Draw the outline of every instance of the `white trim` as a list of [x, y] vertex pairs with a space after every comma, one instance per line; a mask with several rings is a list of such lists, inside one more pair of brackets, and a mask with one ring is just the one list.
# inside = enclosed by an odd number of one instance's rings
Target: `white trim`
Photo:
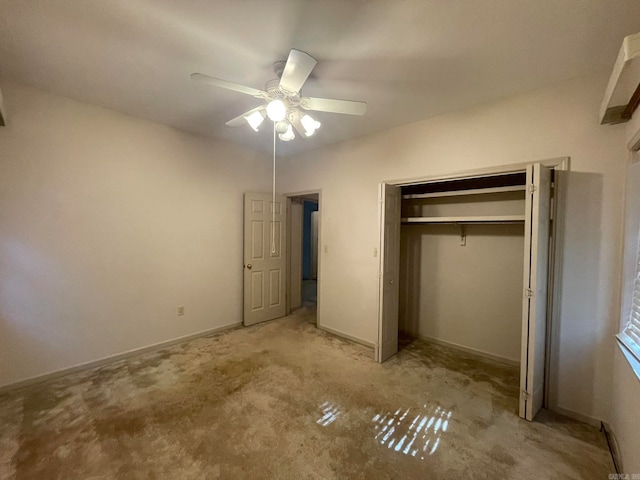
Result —
[[318, 325], [317, 328], [324, 331], [347, 340], [360, 344], [369, 348], [375, 348], [375, 343], [363, 339], [332, 328]]
[[410, 194], [402, 195], [402, 199], [416, 199], [433, 198], [450, 197], [472, 195], [483, 195], [497, 193], [504, 193], [522, 191], [526, 191], [526, 185], [516, 185], [514, 186], [493, 187], [462, 190], [438, 192], [418, 194]]
[[[323, 206], [323, 201], [322, 188], [314, 189], [296, 192], [284, 193], [283, 196], [288, 199], [292, 197], [303, 197], [307, 195], [318, 194], [318, 210], [319, 214], [318, 225], [318, 254], [317, 259], [316, 298], [316, 327], [321, 329], [321, 288], [322, 266], [323, 251], [324, 251], [322, 240]], [[288, 287], [287, 292], [287, 297], [290, 295], [290, 282], [287, 282]], [[290, 260], [290, 251], [287, 251], [287, 256], [289, 262]], [[291, 312], [286, 313], [290, 314]]]
[[525, 172], [528, 165], [536, 163], [559, 170], [570, 170], [570, 157], [567, 156], [563, 157], [557, 157], [549, 159], [527, 162], [502, 165], [454, 172], [449, 174], [433, 175], [385, 181], [380, 183], [404, 186], [442, 181], [478, 177], [485, 177]]
[[165, 341], [160, 342], [147, 346], [137, 348], [113, 355], [67, 367], [47, 373], [28, 378], [20, 381], [0, 386], [0, 393], [6, 393], [6, 392], [20, 389], [82, 371], [109, 364], [128, 358], [139, 355], [159, 350], [179, 344], [188, 342], [198, 338], [205, 337], [236, 328], [242, 327], [242, 322], [234, 322], [234, 323], [221, 326]]
[[382, 335], [383, 320], [382, 315], [383, 293], [382, 278], [382, 274], [384, 267], [383, 262], [384, 258], [385, 226], [383, 221], [384, 205], [384, 182], [378, 184], [378, 194], [377, 199], [378, 215], [378, 230], [379, 234], [378, 243], [378, 267], [377, 278], [378, 276], [377, 289], [378, 293], [377, 297], [377, 318], [376, 341], [374, 345], [374, 362], [382, 363], [381, 357]]
[[283, 195], [286, 197], [304, 197], [308, 195], [321, 194], [322, 189], [313, 189], [309, 190], [306, 190], [294, 192], [284, 193]]
[[558, 405], [553, 408], [548, 409], [555, 412], [578, 421], [599, 428], [601, 425], [601, 420], [591, 416], [586, 415], [579, 413], [567, 408], [562, 407]]
[[616, 338], [618, 346], [634, 372], [639, 381], [640, 379], [640, 358], [638, 358], [637, 354], [629, 344], [625, 340], [623, 334], [617, 334]]
[[7, 117], [8, 119], [5, 106], [1, 90], [0, 91], [0, 126], [6, 126], [8, 122]]
[[450, 348], [500, 363], [519, 368], [521, 363], [517, 360], [514, 360], [503, 357], [481, 350], [465, 346], [452, 342], [418, 334], [403, 332], [410, 336], [417, 338], [426, 342]]
[[633, 152], [636, 152], [640, 151], [640, 128], [639, 128], [629, 141], [627, 145], [628, 149]]
[[[292, 231], [291, 227], [292, 221], [292, 198], [285, 196], [286, 210], [286, 247], [286, 274], [285, 297], [285, 311], [288, 316], [294, 311], [291, 306], [292, 277], [291, 272], [291, 243]], [[302, 300], [301, 305], [302, 307]]]
[[566, 193], [566, 172], [563, 167], [568, 167], [568, 163], [554, 168], [553, 204], [550, 206], [552, 219], [550, 229], [548, 283], [551, 287], [547, 292], [548, 303], [547, 308], [547, 326], [545, 364], [545, 393], [543, 407], [551, 409], [558, 405], [558, 378], [557, 371], [552, 370], [551, 365], [558, 365], [559, 357], [560, 320], [561, 316], [560, 306], [562, 273], [561, 269], [563, 252], [562, 248], [564, 236]]

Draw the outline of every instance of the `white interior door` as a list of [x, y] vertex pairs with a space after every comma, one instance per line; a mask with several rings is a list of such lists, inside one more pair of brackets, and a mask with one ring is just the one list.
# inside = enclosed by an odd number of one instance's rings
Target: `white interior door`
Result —
[[539, 164], [534, 164], [527, 167], [527, 190], [525, 220], [525, 251], [522, 332], [520, 393], [519, 416], [531, 421], [542, 407], [544, 395], [545, 350], [547, 315], [547, 298], [551, 183], [551, 170]]
[[397, 353], [398, 349], [399, 273], [400, 241], [401, 207], [401, 187], [382, 183], [380, 197], [381, 232], [380, 255], [379, 292], [380, 298], [377, 361], [383, 362]]
[[[274, 206], [271, 194], [245, 193], [244, 218], [244, 326], [249, 325], [281, 317], [286, 314], [285, 290], [286, 260], [286, 254], [283, 250], [286, 238], [285, 207], [285, 200], [283, 196], [276, 196], [276, 201]], [[275, 223], [272, 216], [273, 207], [275, 211]]]

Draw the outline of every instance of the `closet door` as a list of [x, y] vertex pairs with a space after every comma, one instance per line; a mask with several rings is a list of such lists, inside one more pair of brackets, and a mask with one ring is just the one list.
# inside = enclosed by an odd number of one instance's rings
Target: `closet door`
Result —
[[531, 421], [542, 407], [544, 394], [545, 347], [547, 317], [547, 297], [549, 242], [551, 182], [551, 170], [539, 164], [534, 164], [527, 167], [527, 189], [525, 219], [525, 247], [521, 363], [521, 389], [519, 409], [519, 416]]
[[399, 273], [401, 206], [401, 191], [400, 187], [382, 183], [380, 197], [380, 209], [382, 232], [380, 251], [379, 289], [380, 301], [377, 361], [383, 362], [397, 353], [398, 349]]

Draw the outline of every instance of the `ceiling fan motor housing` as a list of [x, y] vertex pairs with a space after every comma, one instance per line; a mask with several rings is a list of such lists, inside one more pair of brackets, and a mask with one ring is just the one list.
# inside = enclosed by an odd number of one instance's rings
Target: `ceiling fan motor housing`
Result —
[[283, 73], [287, 62], [283, 60], [284, 61], [278, 61], [274, 62], [273, 67], [274, 72], [279, 80], [280, 79], [281, 79]]

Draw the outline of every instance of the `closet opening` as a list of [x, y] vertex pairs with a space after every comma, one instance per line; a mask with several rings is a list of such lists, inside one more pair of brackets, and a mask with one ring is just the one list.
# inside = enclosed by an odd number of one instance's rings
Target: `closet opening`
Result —
[[509, 365], [514, 369], [514, 388], [519, 388], [520, 397], [514, 406], [521, 417], [531, 420], [546, 401], [550, 336], [553, 305], [554, 216], [557, 205], [556, 170], [567, 168], [568, 158], [524, 166], [517, 170], [401, 183], [383, 183], [380, 188], [381, 243], [379, 327], [375, 358], [381, 363], [417, 339]]

